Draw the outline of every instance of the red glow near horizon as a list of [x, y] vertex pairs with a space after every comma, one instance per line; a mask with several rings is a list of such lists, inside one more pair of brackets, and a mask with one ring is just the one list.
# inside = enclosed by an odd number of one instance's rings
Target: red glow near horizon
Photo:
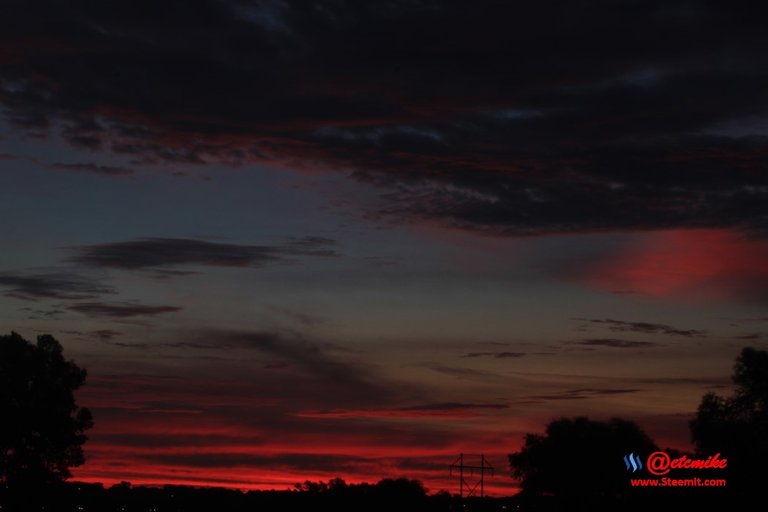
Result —
[[[73, 470], [74, 480], [112, 485], [126, 480], [136, 485], [166, 485], [217, 486], [249, 490], [292, 489], [296, 483], [342, 478], [349, 483], [374, 483], [384, 478], [406, 478], [420, 480], [430, 492], [457, 490], [457, 482], [449, 477], [449, 466], [461, 451], [485, 453], [496, 467], [497, 477], [485, 483], [490, 495], [510, 495], [517, 491], [516, 483], [508, 474], [506, 455], [520, 447], [521, 436], [501, 435], [483, 429], [484, 411], [499, 412], [494, 408], [483, 404], [463, 410], [394, 407], [377, 409], [308, 409], [280, 404], [277, 400], [253, 399], [235, 380], [203, 385], [193, 380], [158, 377], [106, 377], [96, 375], [78, 400], [93, 407], [96, 423], [86, 447], [86, 464]], [[118, 400], [109, 401], [117, 386], [122, 387]]]
[[[296, 445], [291, 453], [286, 446], [269, 447], [265, 450], [246, 447], [185, 447], [184, 452], [193, 456], [210, 457], [213, 461], [219, 456], [237, 456], [274, 457], [276, 462], [270, 467], [253, 467], [242, 463], [218, 467], [205, 467], [186, 465], [182, 463], [163, 463], [147, 461], [145, 456], [160, 453], [172, 456], [176, 451], [162, 448], [146, 449], [133, 449], [111, 445], [99, 445], [97, 441], [87, 449], [88, 463], [74, 470], [74, 480], [92, 483], [98, 482], [108, 486], [127, 480], [136, 485], [162, 486], [166, 484], [200, 486], [215, 486], [248, 490], [293, 489], [295, 484], [311, 481], [326, 481], [339, 477], [350, 483], [374, 483], [384, 478], [406, 478], [420, 480], [431, 493], [441, 490], [456, 492], [458, 481], [449, 475], [449, 467], [458, 454], [449, 448], [440, 453], [430, 451], [390, 452], [371, 445], [368, 450], [355, 445], [343, 451], [341, 447], [327, 446], [324, 453], [319, 447]], [[486, 453], [486, 457], [495, 465], [496, 477], [486, 481], [485, 487], [488, 494], [498, 496], [515, 494], [518, 490], [516, 482], [510, 477], [506, 463], [506, 453]], [[289, 457], [293, 453], [300, 457], [310, 455], [312, 464], [327, 456], [329, 469], [315, 468], [302, 469], [300, 465], [279, 463], [280, 458]], [[346, 457], [351, 462], [342, 462], [344, 468], [337, 471], [329, 468]]]

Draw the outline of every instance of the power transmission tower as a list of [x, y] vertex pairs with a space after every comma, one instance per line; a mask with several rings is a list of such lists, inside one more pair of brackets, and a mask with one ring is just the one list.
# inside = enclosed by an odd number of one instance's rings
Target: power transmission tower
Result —
[[[453, 476], [454, 470], [459, 472], [460, 494], [460, 498], [477, 496], [477, 491], [479, 486], [479, 497], [484, 497], [484, 484], [486, 472], [492, 477], [494, 473], [494, 468], [488, 463], [483, 454], [477, 455], [472, 455], [461, 453], [454, 463], [450, 467], [450, 476]], [[477, 478], [475, 472], [479, 472], [479, 478]]]

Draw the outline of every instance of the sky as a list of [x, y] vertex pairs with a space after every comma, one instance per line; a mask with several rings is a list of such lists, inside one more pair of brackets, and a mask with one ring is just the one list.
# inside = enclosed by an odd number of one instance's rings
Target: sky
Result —
[[0, 10], [0, 332], [54, 335], [89, 377], [77, 397], [96, 417], [75, 479], [111, 483], [217, 485], [247, 489], [291, 488], [297, 482], [341, 477], [352, 483], [399, 476], [421, 479], [430, 491], [459, 489], [447, 468], [461, 453], [484, 454], [497, 471], [486, 487], [495, 496], [516, 492], [505, 455], [520, 449], [525, 435], [560, 417], [625, 418], [635, 421], [662, 446], [690, 449], [687, 423], [705, 392], [728, 393], [733, 360], [743, 346], [768, 347], [768, 86], [766, 13], [761, 2], [618, 1], [432, 2], [141, 0], [103, 2], [5, 1]]

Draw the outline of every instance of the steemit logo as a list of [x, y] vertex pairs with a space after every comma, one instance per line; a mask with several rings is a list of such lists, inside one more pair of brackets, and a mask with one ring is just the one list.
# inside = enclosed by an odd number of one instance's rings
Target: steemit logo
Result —
[[634, 452], [624, 456], [624, 460], [626, 468], [629, 472], [630, 468], [632, 472], [636, 472], [638, 470], [643, 468], [643, 463], [642, 465], [641, 459], [639, 455], [634, 455]]

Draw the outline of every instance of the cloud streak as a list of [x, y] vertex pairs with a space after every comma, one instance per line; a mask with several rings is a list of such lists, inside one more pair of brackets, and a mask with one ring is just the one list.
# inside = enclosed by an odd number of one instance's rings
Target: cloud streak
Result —
[[161, 277], [172, 277], [177, 274], [167, 274], [167, 267], [195, 265], [200, 266], [235, 267], [258, 267], [295, 257], [326, 257], [339, 256], [334, 248], [335, 241], [317, 236], [290, 240], [284, 244], [272, 246], [260, 245], [244, 245], [211, 242], [193, 239], [173, 238], [140, 238], [126, 241], [81, 247], [76, 249], [78, 254], [70, 258], [71, 262], [96, 267], [116, 268], [126, 270], [143, 270], [162, 271]]
[[705, 337], [707, 331], [691, 329], [679, 329], [666, 324], [659, 323], [637, 322], [627, 321], [612, 319], [591, 319], [580, 318], [576, 319], [589, 325], [594, 325], [603, 326], [611, 331], [618, 332], [630, 332], [646, 334], [660, 334], [673, 336], [692, 337]]
[[[261, 366], [260, 377], [274, 386], [274, 381], [289, 380], [293, 382], [281, 384], [286, 389], [273, 389], [274, 396], [282, 396], [290, 391], [305, 395], [302, 399], [313, 398], [326, 393], [335, 400], [342, 401], [344, 396], [356, 403], [360, 401], [367, 403], [373, 400], [379, 403], [387, 403], [399, 395], [402, 385], [377, 380], [376, 366], [336, 356], [339, 351], [334, 350], [332, 355], [322, 342], [317, 343], [299, 336], [270, 331], [247, 331], [202, 328], [194, 330], [172, 333], [150, 343], [135, 343], [125, 337], [109, 343], [128, 349], [143, 351], [150, 349], [162, 353], [183, 354], [192, 358], [213, 356], [238, 360], [245, 359]], [[88, 315], [121, 318], [137, 316], [152, 316], [181, 310], [171, 306], [143, 306], [131, 304], [86, 304], [70, 307]]]
[[647, 348], [659, 346], [658, 343], [643, 341], [637, 341], [609, 338], [595, 338], [591, 339], [587, 339], [573, 343], [580, 345], [589, 346], [598, 346], [616, 348]]
[[632, 394], [643, 391], [635, 388], [583, 388], [581, 389], [576, 389], [563, 391], [559, 393], [555, 393], [543, 395], [533, 395], [527, 398], [532, 401], [554, 401], [577, 400], [581, 400], [604, 396]]
[[117, 166], [101, 165], [93, 163], [54, 163], [49, 165], [50, 168], [55, 169], [107, 176], [126, 176], [134, 174], [133, 170], [129, 168]]
[[525, 357], [528, 353], [520, 352], [516, 352], [503, 351], [499, 352], [473, 352], [467, 353], [461, 356], [463, 358], [472, 358], [489, 357], [497, 359], [503, 359], [518, 358]]
[[70, 305], [66, 309], [80, 313], [92, 317], [104, 317], [116, 319], [124, 319], [137, 317], [156, 316], [169, 313], [180, 312], [184, 308], [173, 306], [165, 306], [167, 305], [154, 306], [125, 302], [116, 302], [112, 303], [100, 302], [87, 302]]
[[36, 301], [42, 299], [78, 300], [95, 298], [102, 295], [115, 293], [112, 288], [104, 285], [95, 280], [70, 272], [52, 272], [42, 273], [20, 272], [2, 272], [0, 276], [0, 286], [6, 289], [5, 295], [11, 297], [27, 300]]
[[487, 379], [497, 377], [494, 373], [479, 369], [464, 367], [449, 366], [436, 363], [424, 363], [423, 366], [435, 372], [461, 379]]
[[306, 411], [298, 413], [297, 416], [301, 417], [322, 419], [327, 418], [405, 418], [469, 418], [508, 408], [507, 404], [483, 403], [465, 403], [448, 402], [444, 403], [434, 403], [394, 408], [372, 409], [337, 409], [314, 411]]

